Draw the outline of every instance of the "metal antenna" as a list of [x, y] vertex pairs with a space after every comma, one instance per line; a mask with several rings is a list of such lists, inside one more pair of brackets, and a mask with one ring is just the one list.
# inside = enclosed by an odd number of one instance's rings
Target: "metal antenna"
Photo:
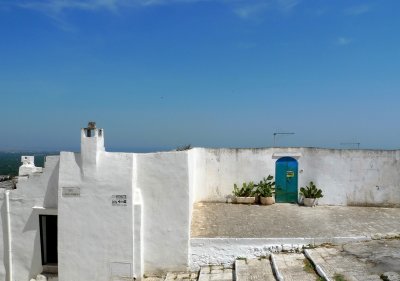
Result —
[[296, 133], [292, 132], [277, 132], [273, 133], [273, 143], [275, 148], [276, 142], [276, 136], [279, 135], [293, 135]]
[[340, 143], [340, 145], [345, 146], [353, 145], [357, 145], [357, 149], [360, 149], [360, 142], [348, 142], [346, 143]]

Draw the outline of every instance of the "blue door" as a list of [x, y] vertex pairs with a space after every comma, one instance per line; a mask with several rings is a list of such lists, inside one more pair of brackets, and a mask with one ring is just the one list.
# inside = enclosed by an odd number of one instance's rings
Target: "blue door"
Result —
[[293, 202], [297, 203], [298, 199], [298, 163], [296, 159], [289, 157], [284, 157], [276, 160], [276, 173], [275, 177], [276, 183], [276, 192], [275, 196], [276, 202]]

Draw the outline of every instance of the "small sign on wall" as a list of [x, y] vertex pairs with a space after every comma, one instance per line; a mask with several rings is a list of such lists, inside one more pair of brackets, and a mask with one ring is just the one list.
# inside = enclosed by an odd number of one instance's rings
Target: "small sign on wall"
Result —
[[287, 178], [290, 178], [294, 177], [294, 172], [292, 171], [287, 171]]
[[127, 206], [127, 195], [112, 195], [112, 206]]
[[78, 187], [63, 187], [62, 190], [62, 197], [80, 197], [80, 188]]

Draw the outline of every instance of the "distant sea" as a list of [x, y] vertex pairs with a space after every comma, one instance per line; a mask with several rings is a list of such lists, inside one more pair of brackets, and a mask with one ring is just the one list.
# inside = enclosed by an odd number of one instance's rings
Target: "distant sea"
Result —
[[33, 152], [25, 151], [23, 152], [0, 152], [0, 175], [10, 175], [14, 176], [18, 175], [18, 171], [21, 164], [21, 156], [35, 156], [35, 165], [39, 167], [44, 167], [44, 160], [45, 156], [50, 155], [58, 155], [60, 152]]

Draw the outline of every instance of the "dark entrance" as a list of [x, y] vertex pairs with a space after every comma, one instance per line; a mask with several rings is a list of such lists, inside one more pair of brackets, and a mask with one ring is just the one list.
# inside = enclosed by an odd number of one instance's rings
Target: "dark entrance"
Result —
[[39, 215], [40, 227], [41, 248], [42, 258], [42, 264], [45, 265], [58, 264], [57, 239], [57, 215]]
[[276, 202], [284, 202], [297, 203], [298, 199], [298, 163], [296, 159], [289, 157], [284, 157], [276, 160]]

